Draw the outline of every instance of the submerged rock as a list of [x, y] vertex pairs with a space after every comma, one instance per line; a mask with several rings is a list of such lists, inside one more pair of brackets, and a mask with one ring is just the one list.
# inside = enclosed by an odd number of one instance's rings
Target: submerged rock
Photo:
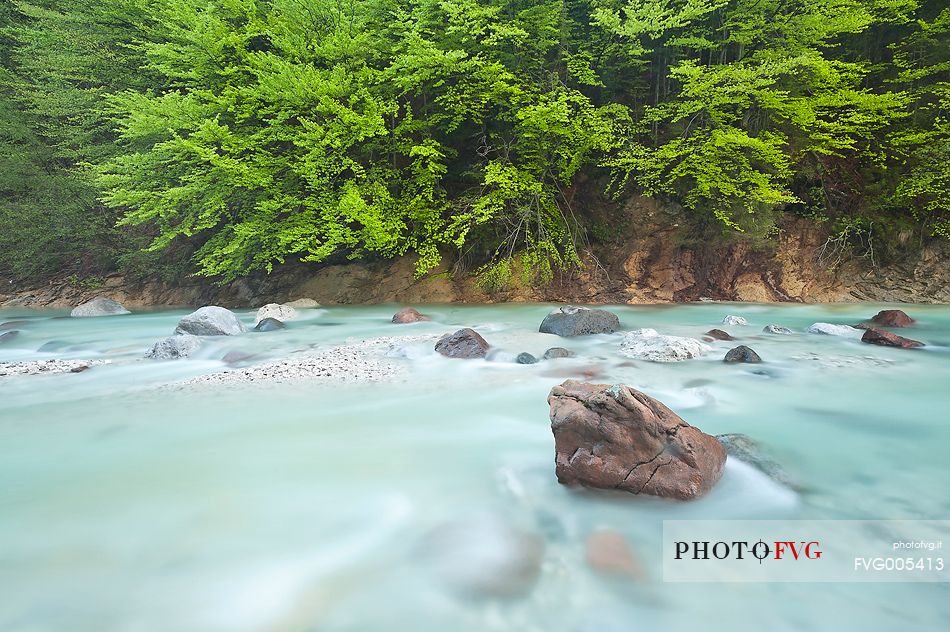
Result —
[[587, 564], [594, 570], [602, 574], [613, 576], [623, 576], [635, 579], [641, 579], [645, 576], [642, 567], [625, 538], [618, 532], [608, 529], [598, 529], [588, 537], [585, 547], [585, 556]]
[[94, 317], [131, 314], [131, 312], [123, 307], [120, 303], [112, 299], [106, 298], [98, 298], [82, 304], [74, 308], [69, 315], [72, 317]]
[[484, 338], [472, 329], [466, 328], [444, 336], [435, 344], [435, 351], [446, 357], [463, 359], [482, 358], [486, 356], [490, 346]]
[[714, 329], [707, 331], [705, 335], [715, 340], [728, 341], [732, 341], [736, 339], [733, 336], [726, 332], [722, 330], [718, 329]]
[[268, 332], [286, 329], [286, 324], [279, 319], [268, 317], [258, 322], [254, 329], [256, 332]]
[[191, 334], [182, 334], [165, 338], [155, 343], [153, 347], [146, 353], [145, 357], [151, 359], [167, 360], [174, 359], [185, 358], [189, 356], [201, 346], [201, 339]]
[[237, 350], [231, 350], [222, 357], [222, 362], [229, 365], [233, 365], [245, 362], [256, 357], [256, 354]]
[[575, 353], [565, 348], [559, 347], [553, 347], [546, 350], [543, 355], [543, 360], [549, 360], [553, 359], [575, 357]]
[[307, 298], [301, 298], [289, 302], [283, 303], [284, 306], [296, 309], [308, 309], [320, 307], [320, 303], [313, 299]]
[[19, 336], [20, 332], [16, 330], [8, 331], [0, 335], [0, 344], [11, 342]]
[[49, 341], [40, 346], [37, 350], [37, 352], [42, 353], [48, 353], [58, 351], [65, 348], [69, 346], [69, 342], [58, 340], [52, 340], [54, 341]]
[[728, 455], [744, 462], [756, 468], [777, 482], [789, 487], [793, 487], [791, 480], [783, 468], [766, 453], [760, 444], [745, 434], [737, 433], [716, 435], [716, 437], [724, 447]]
[[222, 307], [214, 306], [207, 306], [199, 309], [181, 319], [175, 331], [176, 334], [208, 335], [235, 335], [248, 331], [236, 314]]
[[792, 335], [794, 332], [790, 329], [786, 327], [771, 324], [764, 327], [763, 330], [764, 333], [779, 335]]
[[526, 352], [522, 352], [517, 355], [516, 360], [517, 364], [535, 364], [539, 362], [537, 358], [531, 354]]
[[0, 331], [5, 330], [13, 329], [19, 327], [29, 324], [30, 321], [26, 320], [17, 320], [13, 321], [8, 321], [0, 324]]
[[748, 325], [748, 321], [744, 317], [733, 315], [728, 315], [723, 318], [722, 323], [725, 325], [742, 326]]
[[744, 345], [740, 345], [728, 351], [724, 358], [724, 362], [729, 363], [758, 363], [762, 362], [761, 357], [753, 350], [749, 347]]
[[544, 542], [538, 535], [518, 528], [499, 518], [489, 517], [477, 517], [444, 524], [431, 531], [422, 541], [420, 551], [422, 559], [433, 572], [440, 584], [465, 597], [510, 597], [523, 594], [531, 590], [539, 577], [544, 553]]
[[617, 332], [620, 328], [619, 320], [616, 315], [605, 310], [571, 306], [564, 306], [553, 311], [546, 316], [539, 327], [539, 332], [557, 335], [564, 337], [610, 333]]
[[299, 316], [295, 308], [282, 304], [271, 303], [263, 306], [256, 312], [255, 329], [262, 321], [269, 319], [277, 320], [282, 323], [294, 320]]
[[871, 328], [866, 330], [861, 339], [864, 343], [908, 349], [924, 346], [924, 343], [903, 337], [887, 331]]
[[430, 321], [431, 319], [414, 308], [410, 307], [406, 307], [398, 311], [392, 318], [392, 323], [399, 324], [405, 324], [426, 321]]
[[727, 452], [717, 439], [690, 425], [659, 401], [625, 385], [593, 384], [569, 380], [553, 388], [548, 398], [556, 455], [556, 472], [559, 483], [570, 485], [578, 484], [595, 488], [620, 490], [685, 500], [699, 497], [711, 489], [721, 476]]
[[643, 359], [658, 362], [673, 362], [685, 360], [701, 356], [711, 350], [709, 346], [696, 339], [685, 337], [661, 335], [654, 329], [645, 328], [631, 331], [624, 334], [619, 353], [628, 357]]
[[540, 375], [545, 377], [564, 378], [577, 378], [585, 380], [601, 379], [606, 374], [602, 366], [584, 366], [582, 367], [566, 367], [550, 369], [543, 371]]
[[818, 334], [851, 337], [859, 337], [863, 334], [861, 330], [847, 325], [840, 325], [820, 322], [813, 324], [807, 328], [807, 332], [813, 334]]
[[500, 349], [492, 348], [487, 353], [485, 359], [490, 362], [501, 363], [517, 363], [517, 354], [512, 353], [512, 352]]

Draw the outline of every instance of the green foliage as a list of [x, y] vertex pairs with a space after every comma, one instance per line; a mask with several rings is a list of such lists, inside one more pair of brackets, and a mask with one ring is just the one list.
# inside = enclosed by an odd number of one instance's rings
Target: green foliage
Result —
[[886, 228], [915, 220], [934, 235], [950, 236], [950, 41], [950, 11], [935, 0], [514, 0], [100, 0], [18, 0], [0, 10], [0, 134], [0, 270], [36, 277], [63, 269], [87, 278], [117, 266], [134, 275], [174, 278], [193, 270], [222, 282], [288, 261], [413, 255], [420, 275], [436, 267], [445, 255], [464, 251], [487, 288], [507, 287], [517, 267], [525, 283], [548, 283], [558, 269], [581, 266], [578, 244], [609, 238], [612, 226], [592, 222], [584, 207], [572, 204], [579, 182], [609, 182], [615, 195], [635, 191], [672, 199], [720, 230], [760, 238], [772, 234], [777, 216], [788, 207], [839, 226], [873, 226], [886, 238]]
[[127, 237], [118, 235], [114, 228], [115, 214], [101, 205], [87, 161], [99, 161], [115, 152], [111, 120], [102, 106], [105, 93], [136, 85], [145, 76], [139, 73], [122, 40], [134, 35], [130, 25], [135, 9], [130, 0], [105, 0], [94, 5], [76, 0], [5, 3], [0, 11], [0, 170], [0, 271], [23, 277], [40, 277], [71, 270], [87, 273], [109, 269], [124, 248], [135, 247]]
[[895, 192], [896, 201], [910, 209], [915, 218], [929, 226], [932, 234], [950, 238], [950, 8], [944, 8], [932, 21], [920, 21], [918, 31], [896, 46], [895, 64], [901, 70], [897, 81], [903, 85], [911, 96], [911, 111], [914, 124], [897, 130], [892, 139], [899, 153], [902, 178], [898, 181]]

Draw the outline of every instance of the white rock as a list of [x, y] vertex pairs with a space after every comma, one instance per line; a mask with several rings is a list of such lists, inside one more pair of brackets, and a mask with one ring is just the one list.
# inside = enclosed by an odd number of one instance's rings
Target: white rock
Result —
[[728, 315], [723, 318], [722, 323], [726, 325], [743, 326], [748, 325], [748, 321], [744, 318], [740, 316], [732, 315]]
[[201, 346], [201, 338], [190, 334], [182, 334], [165, 338], [155, 343], [153, 347], [146, 353], [145, 358], [164, 360], [184, 358], [189, 356]]
[[763, 330], [764, 334], [765, 333], [780, 335], [791, 335], [794, 333], [791, 329], [777, 325], [771, 324], [766, 326]]
[[213, 335], [234, 335], [247, 332], [246, 328], [234, 313], [224, 308], [215, 306], [207, 306], [199, 309], [181, 319], [174, 334]]
[[840, 325], [820, 322], [813, 324], [806, 329], [807, 333], [860, 338], [864, 335], [864, 331], [847, 325]]
[[685, 337], [662, 335], [653, 329], [645, 328], [624, 333], [619, 353], [628, 357], [658, 362], [674, 362], [701, 356], [710, 351], [711, 347], [696, 339]]
[[285, 304], [270, 303], [265, 305], [258, 310], [256, 317], [255, 326], [263, 320], [267, 318], [273, 318], [282, 322], [288, 322], [297, 318], [298, 314], [295, 308]]
[[308, 298], [301, 298], [282, 304], [285, 306], [297, 309], [319, 308], [320, 304], [316, 300]]
[[74, 308], [69, 315], [72, 317], [92, 317], [122, 315], [130, 314], [131, 312], [125, 308], [118, 302], [112, 299], [106, 298], [98, 298], [82, 304]]

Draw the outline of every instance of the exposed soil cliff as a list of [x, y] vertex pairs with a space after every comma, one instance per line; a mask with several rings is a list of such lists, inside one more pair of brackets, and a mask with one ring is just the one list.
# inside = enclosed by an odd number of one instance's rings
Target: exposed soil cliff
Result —
[[39, 288], [9, 288], [6, 296], [0, 294], [0, 305], [68, 307], [98, 296], [111, 296], [129, 307], [218, 305], [227, 306], [250, 306], [308, 297], [325, 304], [377, 303], [382, 302], [416, 303], [534, 301], [585, 303], [635, 303], [684, 302], [704, 299], [749, 301], [838, 302], [860, 301], [950, 303], [950, 243], [935, 241], [903, 259], [886, 265], [875, 265], [867, 258], [830, 255], [825, 229], [804, 218], [787, 217], [780, 223], [781, 233], [765, 245], [754, 246], [750, 240], [725, 241], [698, 237], [682, 211], [636, 196], [621, 207], [612, 207], [610, 228], [602, 241], [584, 250], [585, 269], [560, 275], [551, 285], [540, 289], [526, 286], [516, 279], [506, 291], [490, 294], [479, 288], [470, 274], [450, 274], [448, 264], [420, 279], [413, 278], [414, 264], [409, 258], [321, 266], [287, 265], [268, 275], [259, 275], [217, 287], [204, 280], [186, 279], [174, 284], [152, 281], [134, 284], [115, 274], [93, 289], [62, 280]]

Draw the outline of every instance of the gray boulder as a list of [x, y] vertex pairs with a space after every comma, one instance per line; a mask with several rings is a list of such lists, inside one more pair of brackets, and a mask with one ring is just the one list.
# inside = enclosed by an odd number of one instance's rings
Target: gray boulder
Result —
[[185, 358], [189, 356], [197, 350], [201, 345], [201, 341], [198, 337], [188, 334], [182, 334], [165, 338], [155, 343], [151, 350], [146, 353], [145, 357], [150, 359], [167, 360]]
[[175, 332], [177, 334], [208, 335], [234, 335], [247, 332], [247, 329], [234, 312], [218, 306], [205, 306], [186, 316], [180, 320]]
[[732, 315], [728, 315], [723, 318], [722, 324], [726, 325], [741, 326], [749, 325], [746, 319], [740, 316]]
[[98, 298], [82, 304], [74, 308], [69, 315], [72, 317], [93, 317], [131, 314], [131, 312], [126, 309], [117, 301], [107, 298]]
[[540, 325], [539, 332], [567, 337], [585, 335], [611, 333], [618, 331], [620, 327], [618, 316], [605, 310], [571, 306], [564, 306], [553, 311], [546, 316]]
[[784, 327], [772, 324], [763, 327], [763, 332], [765, 333], [779, 335], [791, 335], [794, 333], [791, 329]]
[[761, 363], [762, 361], [760, 356], [752, 349], [744, 345], [740, 345], [728, 351], [724, 358], [724, 362], [729, 363]]
[[544, 361], [553, 359], [575, 357], [576, 355], [573, 351], [560, 347], [554, 347], [546, 350], [543, 356]]
[[487, 354], [490, 346], [485, 339], [472, 329], [464, 328], [451, 334], [447, 334], [440, 338], [435, 347], [435, 351], [446, 357], [463, 359], [484, 358]]

